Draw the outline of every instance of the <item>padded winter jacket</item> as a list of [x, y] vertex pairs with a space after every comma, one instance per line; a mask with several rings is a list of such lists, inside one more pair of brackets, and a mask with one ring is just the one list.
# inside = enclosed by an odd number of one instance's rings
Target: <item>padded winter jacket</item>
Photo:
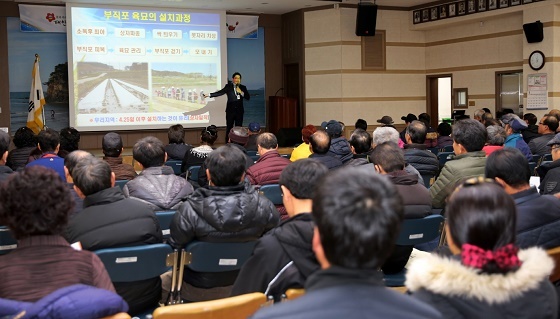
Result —
[[249, 180], [251, 184], [256, 185], [278, 184], [279, 178], [282, 171], [285, 167], [291, 163], [290, 160], [281, 156], [280, 155], [277, 150], [271, 150], [260, 156], [256, 163], [246, 170], [246, 176]]
[[429, 175], [436, 176], [439, 170], [439, 161], [436, 155], [429, 151], [424, 144], [408, 144], [404, 146], [404, 157], [407, 163], [411, 165], [417, 169], [422, 175]]
[[331, 140], [330, 147], [328, 153], [328, 155], [335, 157], [339, 159], [344, 163], [345, 163], [351, 159], [353, 154], [352, 154], [349, 142], [343, 137], [337, 137], [339, 138], [334, 138]]
[[508, 147], [515, 148], [519, 149], [528, 160], [529, 162], [533, 161], [533, 155], [531, 150], [527, 144], [523, 139], [523, 138], [520, 133], [514, 133], [508, 136], [507, 135], [504, 145], [504, 147]]

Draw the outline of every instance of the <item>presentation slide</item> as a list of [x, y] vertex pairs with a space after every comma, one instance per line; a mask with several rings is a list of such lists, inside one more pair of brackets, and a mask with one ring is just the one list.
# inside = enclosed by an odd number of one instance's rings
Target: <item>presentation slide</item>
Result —
[[225, 97], [213, 99], [204, 98], [202, 94], [213, 92], [223, 87], [228, 78], [225, 68], [227, 55], [226, 48], [225, 12], [138, 7], [90, 6], [72, 4], [67, 6], [70, 103], [70, 125], [81, 131], [125, 130], [166, 128], [178, 123], [186, 127], [203, 127], [209, 124], [225, 127]]

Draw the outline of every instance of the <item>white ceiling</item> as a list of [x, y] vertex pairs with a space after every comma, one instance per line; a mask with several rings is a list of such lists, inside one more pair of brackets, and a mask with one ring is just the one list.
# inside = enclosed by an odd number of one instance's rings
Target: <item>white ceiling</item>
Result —
[[[309, 0], [116, 0], [112, 1], [100, 0], [28, 0], [24, 1], [12, 0], [2, 0], [4, 1], [47, 4], [80, 3], [84, 3], [124, 5], [159, 7], [190, 8], [227, 10], [227, 12], [248, 13], [282, 14], [300, 9], [320, 6], [331, 5], [338, 3], [352, 4], [356, 4], [361, 0], [343, 0], [339, 1]], [[420, 5], [435, 2], [432, 0], [376, 0], [376, 3], [381, 6], [403, 7], [408, 8]], [[374, 0], [366, 0], [370, 3]]]

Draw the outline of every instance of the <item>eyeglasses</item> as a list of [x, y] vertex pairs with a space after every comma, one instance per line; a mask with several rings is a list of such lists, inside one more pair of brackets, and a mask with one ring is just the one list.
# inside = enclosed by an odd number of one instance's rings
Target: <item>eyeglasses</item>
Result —
[[553, 150], [560, 149], [560, 145], [559, 144], [555, 144], [551, 146], [551, 150]]
[[538, 125], [547, 125], [543, 122], [539, 122]]

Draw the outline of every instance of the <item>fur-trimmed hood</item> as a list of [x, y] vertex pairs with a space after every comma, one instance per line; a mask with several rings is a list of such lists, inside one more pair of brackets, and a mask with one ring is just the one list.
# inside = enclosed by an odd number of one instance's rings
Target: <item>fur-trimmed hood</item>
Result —
[[408, 289], [413, 292], [424, 289], [436, 294], [452, 297], [469, 298], [476, 299], [489, 304], [502, 304], [522, 295], [527, 292], [538, 288], [542, 281], [547, 279], [554, 267], [554, 263], [544, 250], [537, 248], [531, 248], [524, 250], [520, 250], [518, 255], [523, 264], [517, 271], [506, 274], [480, 274], [478, 270], [462, 265], [459, 259], [439, 256], [434, 254], [414, 260], [408, 269], [405, 283]]

